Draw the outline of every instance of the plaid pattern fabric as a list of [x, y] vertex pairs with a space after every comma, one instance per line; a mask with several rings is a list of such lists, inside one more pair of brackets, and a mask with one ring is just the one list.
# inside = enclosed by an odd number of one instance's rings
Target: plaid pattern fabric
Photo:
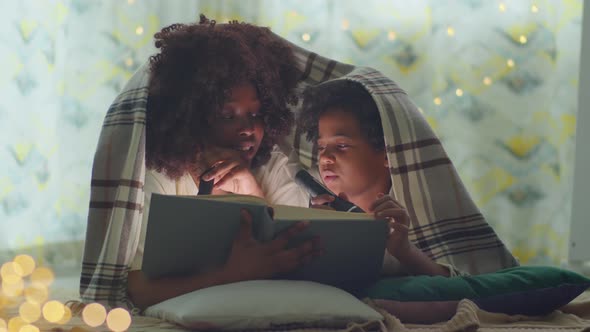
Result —
[[[417, 109], [404, 92], [392, 81], [373, 69], [348, 65], [325, 58], [293, 45], [296, 57], [303, 75], [302, 88], [335, 79], [349, 79], [360, 83], [372, 94], [381, 114], [395, 196], [407, 208], [412, 219], [411, 237], [419, 247], [438, 262], [450, 264], [468, 273], [483, 273], [518, 265], [487, 223], [469, 196], [441, 144]], [[134, 308], [127, 296], [127, 274], [138, 245], [143, 209], [143, 187], [145, 176], [145, 124], [149, 74], [145, 64], [136, 73], [110, 107], [105, 117], [96, 152], [92, 172], [90, 206], [79, 293], [84, 301], [96, 301], [112, 307], [119, 306]], [[287, 145], [298, 153], [302, 165], [308, 167], [315, 165], [317, 153], [315, 147], [307, 142], [299, 129], [295, 128], [293, 135], [288, 138]]]
[[120, 306], [134, 308], [127, 296], [127, 271], [137, 249], [141, 225], [144, 196], [143, 187], [145, 176], [145, 133], [148, 76], [147, 65], [143, 65], [132, 78], [110, 107], [105, 117], [93, 164], [91, 186], [90, 205], [80, 284], [80, 293], [82, 300], [99, 302], [112, 307]]
[[[459, 177], [456, 170], [440, 142], [418, 109], [403, 90], [393, 81], [372, 68], [345, 65], [296, 47], [300, 60], [306, 58], [302, 88], [317, 85], [329, 80], [350, 80], [362, 84], [372, 96], [379, 110], [382, 122], [393, 187], [393, 194], [407, 209], [412, 221], [409, 234], [412, 241], [436, 262], [452, 265], [460, 271], [475, 274], [491, 272], [519, 265], [490, 226], [472, 200]], [[292, 146], [297, 154], [302, 165], [313, 169], [317, 168], [317, 147], [306, 141], [305, 136], [300, 129], [296, 128], [294, 135], [289, 138], [291, 144], [285, 144], [281, 146]]]

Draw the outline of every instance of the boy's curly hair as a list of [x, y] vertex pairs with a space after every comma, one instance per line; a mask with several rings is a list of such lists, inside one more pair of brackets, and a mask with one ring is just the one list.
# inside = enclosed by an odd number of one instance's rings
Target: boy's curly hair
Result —
[[264, 121], [264, 136], [258, 151], [252, 162], [254, 168], [267, 162], [274, 144], [289, 133], [293, 122], [293, 116], [286, 104], [298, 102], [294, 90], [302, 73], [298, 70], [292, 49], [289, 44], [272, 33], [269, 29], [235, 21], [225, 24], [218, 24], [202, 15], [198, 24], [174, 24], [155, 34], [155, 45], [161, 51], [150, 58], [150, 76], [146, 126], [146, 166], [157, 171], [163, 171], [171, 178], [176, 179], [189, 171], [199, 171], [199, 161], [207, 140], [206, 131], [209, 117], [220, 109], [229, 96], [232, 87], [242, 82], [250, 82], [256, 87], [261, 106], [262, 117]]
[[307, 140], [313, 142], [317, 141], [318, 135], [319, 120], [322, 114], [330, 108], [338, 108], [342, 110], [353, 114], [359, 123], [360, 128], [369, 142], [377, 151], [381, 151], [385, 148], [383, 128], [379, 112], [377, 107], [372, 97], [364, 87], [359, 83], [347, 80], [338, 80], [324, 83], [306, 89], [303, 96], [303, 102], [301, 111], [298, 118], [298, 126], [306, 136]]

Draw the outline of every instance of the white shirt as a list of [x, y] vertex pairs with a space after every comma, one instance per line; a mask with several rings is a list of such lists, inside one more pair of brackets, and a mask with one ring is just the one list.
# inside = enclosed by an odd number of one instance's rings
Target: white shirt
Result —
[[[269, 204], [276, 204], [308, 207], [309, 201], [309, 194], [294, 182], [294, 175], [291, 170], [294, 169], [286, 155], [276, 146], [271, 152], [271, 156], [268, 162], [264, 165], [256, 169], [253, 173], [261, 188], [265, 196], [266, 200]], [[190, 174], [186, 174], [176, 180], [172, 180], [164, 174], [149, 169], [146, 173], [144, 188], [144, 206], [139, 243], [135, 256], [130, 266], [130, 270], [141, 270], [143, 258], [147, 221], [152, 193], [156, 193], [170, 195], [198, 195], [198, 188]]]

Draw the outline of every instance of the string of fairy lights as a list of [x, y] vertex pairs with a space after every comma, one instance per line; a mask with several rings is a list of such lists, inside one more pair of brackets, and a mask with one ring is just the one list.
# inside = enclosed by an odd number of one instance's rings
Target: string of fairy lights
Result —
[[[39, 324], [44, 326], [48, 323], [57, 327], [67, 324], [72, 318], [72, 311], [69, 306], [56, 300], [50, 299], [50, 287], [56, 278], [53, 271], [47, 267], [37, 266], [35, 260], [29, 255], [17, 255], [12, 261], [4, 263], [0, 268], [0, 332], [40, 332]], [[92, 303], [84, 306], [81, 314], [82, 322], [92, 328], [105, 324], [108, 329], [114, 332], [126, 331], [131, 324], [131, 316], [127, 310], [122, 308], [115, 308], [107, 312], [106, 308], [98, 303]], [[8, 313], [17, 311], [18, 315], [10, 317]], [[85, 331], [84, 327], [74, 327], [72, 331], [76, 328], [80, 331]]]
[[[386, 32], [388, 41], [395, 41], [398, 37], [396, 32], [393, 29]], [[312, 37], [310, 33], [306, 32], [303, 32], [300, 37], [302, 41], [306, 43], [311, 42]], [[340, 26], [342, 30], [350, 30], [350, 21], [347, 19], [342, 19]], [[449, 25], [446, 30], [447, 36], [451, 38], [456, 36], [456, 31], [454, 27]], [[489, 76], [484, 76], [482, 79], [482, 83], [486, 86], [491, 86], [494, 80]], [[506, 12], [509, 7], [503, 2], [498, 3], [498, 11], [502, 13]], [[522, 34], [518, 38], [518, 42], [525, 45], [528, 41], [527, 35]], [[536, 15], [539, 11], [539, 6], [533, 3], [530, 7], [530, 12]], [[516, 66], [514, 59], [508, 58], [506, 62], [507, 67], [512, 68]], [[441, 106], [443, 101], [441, 97], [434, 97], [433, 102], [436, 106]], [[454, 93], [458, 97], [462, 97], [464, 93], [463, 89], [457, 88]], [[298, 14], [295, 10], [288, 13], [291, 16], [297, 16]]]
[[[303, 32], [300, 37], [303, 42], [308, 43], [312, 41], [312, 35], [308, 32]], [[498, 2], [498, 10], [500, 13], [504, 13], [508, 11], [509, 7], [505, 2]], [[347, 19], [342, 19], [340, 26], [342, 30], [349, 30], [351, 25], [350, 21]], [[395, 41], [398, 37], [396, 32], [390, 29], [387, 33], [387, 39], [390, 41]], [[448, 37], [452, 38], [456, 36], [456, 29], [452, 26], [448, 26], [446, 30]], [[482, 79], [482, 83], [486, 86], [491, 86], [494, 80], [489, 76], [484, 76]], [[530, 5], [530, 12], [534, 14], [539, 13], [539, 6], [534, 3]], [[528, 41], [527, 35], [522, 34], [518, 37], [518, 41], [522, 44], [526, 44]], [[515, 60], [510, 58], [506, 60], [506, 65], [510, 68], [514, 68], [516, 65]], [[139, 25], [135, 28], [135, 32], [137, 35], [141, 35], [145, 32], [143, 26]], [[436, 106], [441, 106], [443, 101], [441, 97], [434, 97], [433, 102]], [[454, 93], [458, 97], [462, 97], [464, 93], [463, 89], [457, 88]], [[133, 59], [127, 58], [125, 61], [126, 66], [130, 67], [134, 64]], [[299, 15], [296, 10], [292, 10], [287, 14], [294, 17]], [[127, 0], [129, 5], [133, 5], [136, 0]]]

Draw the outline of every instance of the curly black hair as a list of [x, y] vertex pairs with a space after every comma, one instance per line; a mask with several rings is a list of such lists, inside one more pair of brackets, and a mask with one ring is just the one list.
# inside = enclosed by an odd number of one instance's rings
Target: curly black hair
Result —
[[323, 83], [306, 89], [304, 93], [302, 108], [298, 118], [298, 126], [306, 136], [308, 141], [315, 142], [318, 138], [318, 130], [319, 120], [322, 114], [330, 108], [337, 108], [353, 114], [358, 121], [362, 132], [365, 133], [366, 137], [369, 142], [377, 151], [381, 151], [385, 148], [383, 128], [379, 112], [377, 107], [372, 97], [364, 87], [359, 83], [348, 80], [337, 80]]
[[174, 180], [189, 172], [202, 172], [200, 161], [207, 138], [205, 133], [210, 116], [219, 110], [230, 95], [231, 88], [243, 82], [250, 82], [255, 86], [261, 105], [260, 113], [264, 122], [264, 136], [258, 151], [252, 162], [252, 167], [261, 166], [269, 160], [272, 147], [281, 138], [289, 134], [293, 123], [293, 116], [287, 105], [297, 103], [295, 89], [301, 76], [290, 44], [274, 34], [268, 28], [232, 21], [226, 24], [219, 24], [201, 15], [199, 24], [174, 24], [155, 34], [155, 46], [161, 51], [150, 58], [150, 77], [146, 121], [146, 166], [157, 171], [163, 171]]

